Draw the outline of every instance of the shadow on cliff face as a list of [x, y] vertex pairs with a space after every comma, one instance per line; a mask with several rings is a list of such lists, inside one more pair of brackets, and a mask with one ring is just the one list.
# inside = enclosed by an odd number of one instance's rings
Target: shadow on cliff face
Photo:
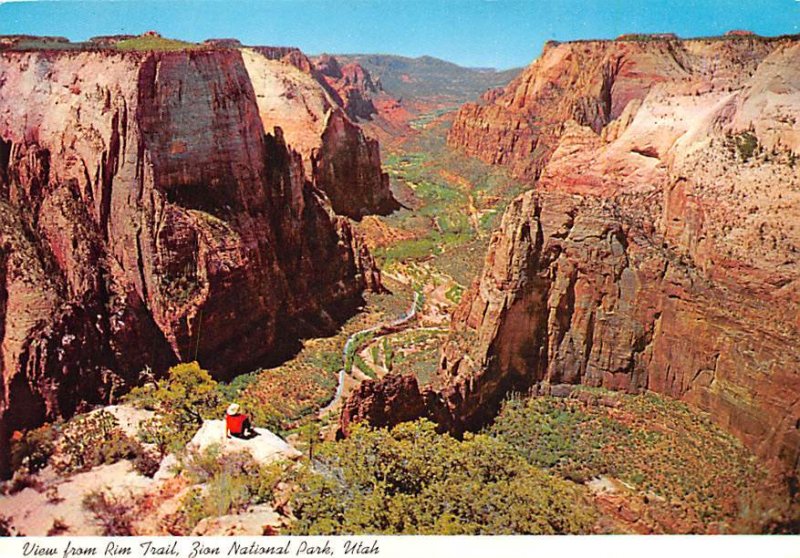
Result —
[[[285, 360], [298, 352], [303, 338], [332, 334], [363, 304], [362, 291], [381, 288], [379, 275], [371, 256], [346, 219], [334, 213], [320, 186], [305, 174], [302, 157], [285, 142], [281, 133], [265, 134], [252, 85], [238, 50], [206, 50], [199, 52], [125, 53], [111, 65], [103, 53], [33, 53], [0, 56], [0, 73], [7, 77], [0, 86], [0, 112], [8, 115], [0, 145], [0, 264], [3, 380], [7, 390], [0, 399], [0, 472], [8, 475], [8, 441], [12, 431], [71, 416], [90, 405], [113, 401], [137, 382], [145, 365], [162, 374], [175, 362], [197, 359], [220, 380]], [[346, 120], [335, 124], [346, 140], [320, 155], [332, 188], [364, 188], [352, 197], [355, 203], [379, 202], [368, 189], [385, 186], [376, 144], [370, 143]], [[19, 68], [30, 63], [52, 68], [51, 83], [99, 91], [105, 102], [89, 105], [70, 93], [68, 102], [79, 103], [73, 112], [41, 110], [37, 123], [27, 118], [30, 106], [52, 107], [59, 88], [28, 90]], [[78, 118], [95, 119], [96, 134], [82, 134]], [[342, 172], [332, 168], [350, 148], [357, 149]], [[111, 85], [98, 84], [96, 67], [107, 67]], [[36, 135], [44, 129], [67, 130], [67, 135]], [[5, 104], [10, 90], [27, 102]], [[75, 73], [73, 56], [87, 57]], [[322, 142], [339, 140], [333, 130]]]
[[[360, 295], [355, 297], [339, 301], [322, 309], [316, 314], [302, 315], [279, 321], [276, 329], [280, 332], [275, 338], [271, 349], [266, 353], [253, 349], [254, 357], [250, 358], [244, 357], [234, 365], [227, 366], [217, 358], [213, 358], [214, 365], [206, 365], [212, 358], [205, 358], [208, 351], [201, 348], [196, 359], [206, 368], [216, 380], [228, 382], [240, 375], [249, 373], [259, 369], [267, 369], [276, 367], [294, 358], [303, 347], [304, 341], [309, 339], [330, 337], [336, 334], [346, 321], [361, 311], [366, 301]], [[249, 346], [233, 339], [230, 349], [246, 353]], [[225, 346], [218, 349], [225, 352]]]

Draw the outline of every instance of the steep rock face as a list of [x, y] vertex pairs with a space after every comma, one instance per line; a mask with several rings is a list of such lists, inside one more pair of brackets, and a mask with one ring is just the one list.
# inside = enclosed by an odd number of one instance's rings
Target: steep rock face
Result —
[[683, 84], [690, 81], [700, 89], [738, 87], [767, 55], [783, 42], [752, 37], [738, 37], [726, 41], [716, 39], [680, 41], [670, 36], [655, 36], [642, 40], [622, 38], [616, 41], [584, 41], [560, 44], [548, 42], [541, 56], [506, 87], [504, 93], [483, 105], [469, 103], [462, 106], [448, 135], [448, 144], [489, 163], [504, 165], [517, 177], [530, 180], [537, 178], [557, 143], [563, 123], [571, 119], [598, 132], [610, 122], [618, 118], [631, 101], [643, 99], [652, 88], [661, 83]]
[[330, 55], [322, 55], [314, 59], [317, 79], [326, 86], [331, 95], [343, 108], [348, 117], [359, 124], [369, 136], [380, 139], [382, 144], [392, 143], [405, 137], [412, 131], [409, 123], [418, 112], [407, 106], [407, 102], [395, 97], [383, 88], [380, 78], [373, 78], [372, 74], [361, 64], [356, 61], [346, 59], [345, 63]]
[[425, 401], [414, 376], [388, 375], [380, 381], [366, 380], [357, 387], [354, 395], [349, 398], [342, 411], [339, 431], [341, 435], [348, 436], [351, 423], [365, 421], [374, 427], [382, 427], [391, 426], [404, 421], [414, 420], [427, 414]]
[[477, 428], [492, 416], [508, 391], [524, 391], [537, 384], [585, 384], [635, 392], [647, 389], [685, 400], [708, 412], [761, 456], [778, 457], [795, 468], [800, 450], [800, 436], [797, 430], [800, 356], [794, 347], [790, 312], [775, 311], [775, 306], [794, 302], [778, 293], [755, 292], [744, 286], [714, 283], [676, 249], [660, 244], [638, 224], [643, 221], [621, 217], [618, 204], [554, 193], [529, 193], [512, 204], [492, 245], [480, 283], [468, 295], [454, 320], [455, 334], [443, 352], [442, 365], [448, 377], [441, 393], [458, 428]]
[[335, 212], [358, 219], [370, 213], [388, 214], [400, 207], [391, 194], [388, 175], [384, 173], [375, 173], [374, 168], [380, 168], [380, 151], [377, 141], [366, 138], [360, 132], [354, 133], [359, 129], [340, 112], [329, 112], [326, 117], [323, 129], [321, 147], [312, 154], [312, 172], [318, 187], [327, 193]]
[[[424, 413], [454, 432], [478, 428], [493, 418], [507, 392], [582, 384], [636, 392], [650, 389], [688, 402], [705, 411], [762, 457], [778, 460], [795, 473], [800, 465], [800, 354], [796, 341], [800, 332], [800, 172], [796, 164], [800, 148], [793, 116], [800, 107], [800, 44], [787, 39], [757, 44], [772, 49], [762, 57], [755, 48], [738, 66], [726, 61], [691, 78], [653, 83], [610, 112], [618, 116], [598, 129], [595, 122], [580, 123], [571, 117], [561, 123], [534, 190], [512, 202], [491, 242], [481, 276], [466, 293], [453, 319], [453, 332], [443, 351], [438, 386], [419, 395], [425, 402]], [[686, 42], [681, 49], [693, 56], [710, 56], [707, 47], [722, 53], [741, 52], [738, 42]], [[356, 402], [351, 403], [364, 418], [371, 414]], [[556, 95], [550, 102], [559, 108], [566, 101]], [[549, 67], [547, 71], [560, 76], [563, 70]], [[542, 107], [546, 118], [551, 106]], [[607, 43], [612, 52], [620, 46]]]
[[302, 336], [332, 328], [338, 315], [347, 311], [365, 288], [379, 288], [379, 277], [370, 256], [345, 219], [335, 216], [324, 194], [306, 176], [302, 156], [291, 148], [280, 128], [265, 128], [251, 77], [239, 51], [208, 49], [175, 53], [5, 52], [0, 56], [0, 221], [2, 232], [0, 291], [3, 390], [0, 396], [0, 453], [6, 460], [9, 431], [74, 412], [85, 401], [109, 400], [147, 365], [159, 370], [176, 361], [196, 358], [222, 378], [264, 362], [276, 360]]
[[350, 63], [343, 66], [332, 56], [324, 55], [315, 60], [315, 66], [327, 84], [336, 92], [343, 103], [346, 114], [352, 119], [360, 119], [369, 120], [378, 112], [372, 98], [383, 94], [380, 84], [373, 82], [371, 75], [360, 65], [356, 63]]
[[318, 188], [327, 194], [336, 212], [357, 219], [372, 213], [388, 213], [399, 207], [392, 196], [387, 175], [381, 171], [378, 141], [366, 137], [358, 126], [352, 123], [346, 114], [354, 109], [347, 99], [340, 97], [337, 91], [303, 54], [295, 49], [268, 49], [260, 47], [242, 49], [242, 55], [255, 91], [260, 116], [266, 130], [280, 125], [288, 143], [301, 153], [306, 173]]

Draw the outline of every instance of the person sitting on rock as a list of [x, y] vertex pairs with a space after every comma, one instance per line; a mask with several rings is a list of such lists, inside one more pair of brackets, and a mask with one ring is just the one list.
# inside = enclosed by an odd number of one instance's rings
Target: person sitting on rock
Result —
[[240, 412], [240, 405], [233, 403], [229, 405], [226, 414], [226, 439], [232, 436], [243, 439], [251, 438], [255, 436], [255, 432], [252, 427], [248, 416]]

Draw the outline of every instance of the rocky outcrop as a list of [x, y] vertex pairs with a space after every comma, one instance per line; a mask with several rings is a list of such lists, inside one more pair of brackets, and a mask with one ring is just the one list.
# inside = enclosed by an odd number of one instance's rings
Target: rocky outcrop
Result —
[[322, 55], [315, 62], [315, 66], [324, 80], [342, 101], [345, 112], [353, 120], [361, 119], [369, 120], [378, 113], [377, 109], [372, 98], [384, 94], [379, 82], [374, 82], [370, 74], [360, 65], [356, 63], [351, 63], [341, 66], [334, 56]]
[[380, 151], [377, 141], [366, 138], [359, 132], [357, 127], [340, 112], [333, 111], [328, 113], [324, 122], [321, 147], [312, 154], [312, 173], [319, 188], [327, 192], [335, 212], [358, 219], [370, 213], [388, 214], [400, 207], [391, 194], [388, 175], [384, 173], [377, 173], [373, 170], [380, 167]]
[[255, 90], [260, 115], [266, 129], [280, 126], [288, 143], [301, 154], [306, 174], [317, 188], [325, 192], [330, 200], [335, 212], [356, 219], [373, 213], [387, 214], [399, 207], [392, 196], [387, 175], [381, 171], [378, 142], [365, 136], [360, 128], [352, 122], [346, 113], [350, 107], [328, 83], [326, 79], [300, 51], [292, 49], [258, 47], [242, 49], [243, 58]]
[[[508, 392], [534, 389], [542, 393], [578, 383], [634, 392], [650, 390], [684, 400], [703, 410], [763, 458], [775, 459], [795, 474], [800, 466], [800, 359], [796, 341], [800, 332], [800, 227], [800, 176], [796, 164], [800, 143], [793, 115], [800, 109], [800, 44], [791, 39], [767, 41], [747, 37], [715, 41], [605, 43], [605, 54], [595, 42], [551, 47], [505, 95], [520, 88], [541, 93], [518, 98], [524, 106], [532, 98], [539, 107], [528, 115], [541, 123], [561, 113], [566, 119], [551, 128], [546, 158], [511, 150], [520, 165], [539, 165], [536, 188], [512, 202], [492, 239], [481, 276], [466, 293], [454, 317], [451, 337], [443, 350], [438, 388], [423, 392], [424, 412], [453, 432], [479, 428], [492, 419]], [[650, 56], [647, 68], [663, 68], [656, 73], [623, 60], [622, 68], [630, 77], [613, 83], [602, 111], [574, 113], [574, 89], [552, 87], [552, 78], [567, 75], [584, 53], [602, 59], [621, 50]], [[346, 405], [363, 418], [371, 416], [361, 400]], [[729, 57], [701, 70], [698, 60], [710, 63], [712, 52]], [[392, 411], [383, 411], [384, 423], [393, 423]], [[545, 136], [538, 133], [526, 136], [534, 144]]]
[[[263, 100], [275, 94], [251, 75], [252, 66], [240, 50], [205, 48], [179, 52], [4, 51], [0, 58], [0, 326], [3, 389], [0, 393], [0, 455], [7, 459], [8, 432], [74, 412], [85, 401], [106, 401], [137, 380], [140, 369], [148, 365], [157, 371], [176, 361], [196, 358], [222, 379], [285, 356], [301, 337], [333, 330], [338, 319], [351, 310], [365, 288], [379, 288], [379, 277], [370, 255], [345, 219], [336, 215], [319, 183], [345, 197], [347, 188], [334, 180], [345, 179], [356, 193], [346, 199], [352, 209], [369, 185], [382, 186], [379, 159], [364, 151], [353, 153], [355, 172], [326, 171], [319, 181], [305, 170], [311, 166], [289, 141], [293, 122], [282, 132], [279, 118], [265, 118]], [[320, 131], [318, 159], [350, 160], [328, 141], [348, 149], [352, 146], [338, 137], [323, 137]], [[352, 124], [343, 134], [364, 139]], [[283, 64], [271, 74], [276, 81], [289, 65]]]
[[245, 439], [234, 437], [226, 437], [226, 426], [224, 420], [205, 420], [200, 428], [186, 445], [187, 449], [199, 455], [206, 451], [213, 446], [218, 446], [218, 450], [221, 455], [233, 454], [246, 452], [260, 465], [282, 460], [299, 458], [302, 454], [284, 440], [267, 429], [259, 428], [254, 428], [255, 434], [250, 438]]
[[380, 427], [392, 426], [401, 422], [414, 420], [428, 414], [425, 401], [415, 377], [409, 375], [405, 376], [390, 374], [380, 381], [372, 380], [366, 380], [359, 385], [343, 407], [339, 428], [340, 435], [348, 436], [351, 424], [364, 421], [373, 426]]

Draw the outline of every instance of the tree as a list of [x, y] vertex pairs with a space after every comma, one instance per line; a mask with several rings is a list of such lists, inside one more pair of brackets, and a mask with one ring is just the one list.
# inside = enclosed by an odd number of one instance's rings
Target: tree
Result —
[[188, 441], [205, 419], [221, 416], [224, 412], [224, 404], [217, 383], [206, 370], [202, 369], [197, 362], [179, 364], [171, 368], [165, 378], [135, 389], [131, 391], [128, 398], [144, 406], [156, 410], [160, 416], [145, 434], [146, 441], [157, 443], [163, 452], [171, 444], [182, 444]]

